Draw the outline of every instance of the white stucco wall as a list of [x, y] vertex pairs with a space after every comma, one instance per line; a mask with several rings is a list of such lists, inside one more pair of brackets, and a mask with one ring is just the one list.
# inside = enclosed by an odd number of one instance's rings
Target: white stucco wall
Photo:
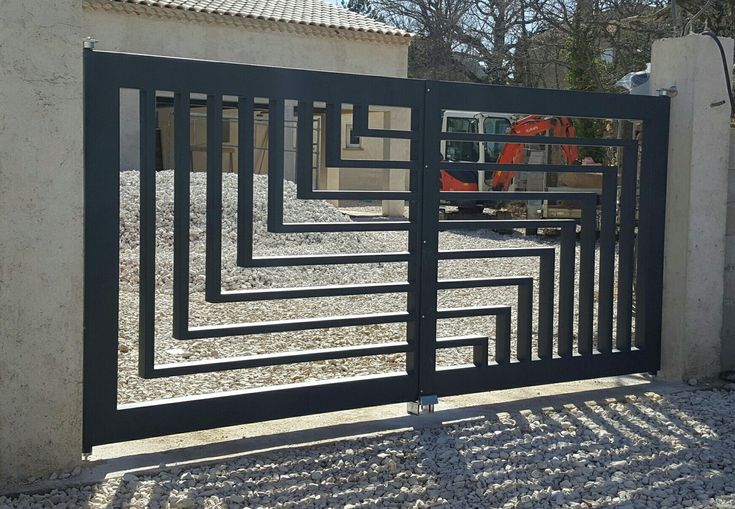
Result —
[[405, 77], [407, 72], [407, 41], [399, 37], [404, 42], [393, 44], [383, 43], [373, 40], [357, 40], [339, 36], [336, 30], [322, 36], [286, 32], [275, 30], [257, 30], [230, 24], [205, 22], [206, 17], [202, 16], [202, 21], [193, 21], [132, 14], [109, 9], [104, 10], [86, 7], [83, 14], [83, 32], [97, 39], [97, 49], [246, 63], [388, 76]]
[[73, 466], [81, 460], [82, 305], [83, 267], [82, 222], [83, 205], [81, 0], [51, 0], [43, 2], [0, 0], [0, 490], [19, 478], [41, 475]]

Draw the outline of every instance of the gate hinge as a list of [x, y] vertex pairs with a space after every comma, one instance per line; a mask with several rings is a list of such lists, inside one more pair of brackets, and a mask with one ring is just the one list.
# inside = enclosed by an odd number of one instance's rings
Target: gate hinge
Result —
[[407, 404], [407, 413], [414, 415], [419, 415], [425, 413], [434, 413], [434, 407], [438, 402], [438, 397], [435, 395], [421, 395], [417, 401], [409, 402]]

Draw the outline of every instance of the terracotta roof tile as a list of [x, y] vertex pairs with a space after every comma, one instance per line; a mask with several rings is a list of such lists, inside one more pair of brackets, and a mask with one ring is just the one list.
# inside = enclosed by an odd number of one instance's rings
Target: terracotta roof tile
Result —
[[143, 5], [230, 16], [237, 16], [271, 21], [302, 24], [326, 27], [409, 37], [411, 34], [392, 26], [326, 2], [322, 0], [111, 0], [117, 2]]

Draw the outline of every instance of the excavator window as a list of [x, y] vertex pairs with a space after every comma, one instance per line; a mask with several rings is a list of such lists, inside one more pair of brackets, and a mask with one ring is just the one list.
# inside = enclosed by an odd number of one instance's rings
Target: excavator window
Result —
[[[507, 134], [511, 127], [510, 121], [508, 119], [495, 117], [489, 117], [484, 119], [483, 128], [484, 133], [489, 134]], [[496, 162], [498, 159], [503, 149], [504, 145], [503, 143], [495, 142], [487, 142], [485, 145], [485, 162]]]
[[[473, 142], [447, 141], [445, 158], [450, 161], [478, 162], [480, 153], [479, 148], [479, 143]], [[478, 120], [474, 118], [469, 118], [447, 117], [446, 132], [463, 133], [478, 133]]]

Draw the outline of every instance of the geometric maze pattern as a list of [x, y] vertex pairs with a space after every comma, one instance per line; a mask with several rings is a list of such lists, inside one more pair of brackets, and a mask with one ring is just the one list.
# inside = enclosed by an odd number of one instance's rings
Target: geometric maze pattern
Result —
[[[86, 215], [85, 264], [85, 450], [96, 444], [292, 416], [397, 402], [428, 401], [439, 396], [659, 369], [661, 268], [668, 112], [668, 99], [528, 89], [328, 73], [103, 52], [85, 50]], [[119, 88], [140, 89], [141, 159], [140, 376], [148, 378], [401, 352], [407, 354], [406, 374], [376, 376], [188, 398], [157, 404], [116, 406], [118, 175], [110, 172], [119, 157]], [[623, 156], [620, 166], [514, 165], [524, 172], [600, 172], [604, 184], [600, 197], [593, 192], [439, 192], [439, 170], [496, 170], [498, 163], [464, 163], [440, 161], [440, 140], [508, 142], [527, 142], [533, 138], [511, 135], [443, 133], [440, 120], [444, 109], [642, 120], [646, 139], [638, 174], [640, 148], [636, 141], [620, 139], [573, 139], [578, 145], [619, 147]], [[174, 92], [174, 337], [182, 341], [264, 333], [388, 323], [406, 323], [407, 339], [402, 342], [156, 366], [154, 362], [155, 258], [155, 90]], [[189, 326], [190, 93], [207, 94], [206, 301], [217, 303], [406, 292], [407, 309], [388, 313], [193, 327]], [[237, 97], [239, 123], [237, 237], [237, 264], [243, 268], [405, 262], [409, 273], [406, 282], [255, 290], [223, 291], [221, 287], [222, 217], [222, 97]], [[407, 231], [409, 247], [405, 252], [263, 257], [253, 255], [253, 175], [253, 138], [254, 98], [269, 98], [268, 231], [275, 233], [314, 232]], [[406, 200], [409, 204], [408, 220], [337, 223], [288, 223], [283, 215], [284, 115], [286, 101], [295, 101], [297, 121], [296, 179], [298, 199]], [[315, 104], [325, 109], [326, 167], [350, 168], [408, 169], [409, 191], [315, 191], [312, 179], [312, 121]], [[582, 213], [579, 240], [575, 220], [438, 220], [439, 200], [479, 200], [561, 200], [578, 202]], [[554, 228], [560, 230], [559, 259], [553, 247], [439, 250], [439, 231], [496, 228]], [[440, 260], [539, 257], [538, 296], [531, 277], [437, 279]], [[409, 140], [411, 159], [394, 161], [341, 159], [341, 112], [344, 104], [352, 105], [355, 136]], [[517, 316], [511, 316], [511, 304], [439, 309], [436, 296], [440, 290], [502, 286], [517, 287]], [[496, 337], [476, 336], [436, 338], [437, 320], [487, 315], [495, 320]], [[370, 129], [367, 115], [370, 105], [411, 109], [410, 131]], [[437, 369], [435, 360], [438, 349], [472, 346], [474, 366]], [[532, 309], [534, 297], [540, 302], [535, 338]], [[511, 351], [511, 319], [517, 323], [516, 349]], [[546, 137], [548, 144], [570, 144], [570, 138]]]

